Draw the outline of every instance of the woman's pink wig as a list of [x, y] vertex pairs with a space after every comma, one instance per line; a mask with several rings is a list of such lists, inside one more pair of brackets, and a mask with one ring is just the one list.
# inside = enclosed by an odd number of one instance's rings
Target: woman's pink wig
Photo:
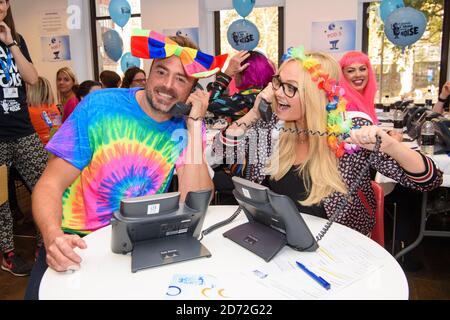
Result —
[[[367, 55], [358, 51], [349, 51], [339, 60], [341, 68], [340, 84], [345, 90], [345, 96], [349, 103], [347, 107], [347, 111], [360, 111], [369, 115], [373, 120], [375, 125], [379, 122], [376, 115], [374, 101], [377, 89], [376, 79], [369, 59]], [[364, 64], [368, 67], [368, 82], [362, 94], [353, 88], [349, 82], [345, 77], [343, 73], [343, 69], [355, 63]]]

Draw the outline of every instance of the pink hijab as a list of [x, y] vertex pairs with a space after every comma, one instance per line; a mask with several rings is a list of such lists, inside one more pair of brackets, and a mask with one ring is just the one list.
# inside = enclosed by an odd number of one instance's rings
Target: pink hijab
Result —
[[[357, 51], [349, 51], [339, 60], [341, 68], [340, 84], [345, 90], [345, 96], [349, 103], [347, 107], [347, 111], [359, 111], [367, 114], [374, 120], [374, 124], [378, 124], [378, 119], [376, 115], [374, 101], [377, 89], [376, 79], [368, 56], [361, 52]], [[368, 82], [362, 94], [354, 89], [344, 76], [343, 69], [354, 63], [366, 64], [368, 71]]]

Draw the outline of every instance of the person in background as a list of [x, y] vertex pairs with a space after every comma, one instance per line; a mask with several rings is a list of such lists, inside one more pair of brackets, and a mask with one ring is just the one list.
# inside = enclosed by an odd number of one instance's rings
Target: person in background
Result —
[[145, 87], [146, 81], [147, 80], [145, 71], [137, 67], [132, 67], [128, 69], [127, 69], [125, 73], [123, 78], [121, 87], [124, 88]]
[[[229, 64], [224, 73], [219, 73], [216, 78], [216, 81], [208, 84], [207, 90], [211, 92], [210, 103], [208, 110], [218, 117], [222, 116], [226, 118], [228, 122], [235, 121], [244, 115], [253, 107], [256, 97], [270, 82], [275, 71], [270, 61], [262, 54], [256, 51], [242, 51], [235, 54], [230, 60]], [[239, 92], [230, 96], [225, 93], [232, 79], [234, 77], [236, 86]]]
[[50, 82], [45, 77], [38, 77], [38, 81], [36, 84], [28, 86], [27, 99], [29, 112], [31, 121], [43, 144], [46, 145], [50, 138], [52, 133], [60, 127], [62, 122], [61, 115], [57, 106], [56, 105]]
[[71, 100], [64, 106], [64, 110], [63, 117], [62, 121], [65, 122], [70, 115], [71, 114], [82, 99], [91, 92], [101, 89], [102, 89], [102, 86], [100, 82], [89, 80], [83, 82], [75, 89], [75, 93], [76, 99]]
[[[227, 123], [237, 120], [246, 114], [253, 106], [257, 96], [270, 82], [275, 73], [275, 69], [270, 60], [260, 53], [256, 51], [242, 51], [236, 53], [230, 60], [227, 68], [224, 73], [219, 72], [214, 82], [208, 84], [208, 89], [211, 93], [208, 111], [212, 112], [216, 118], [224, 118]], [[234, 187], [231, 178], [242, 170], [242, 165], [230, 165], [224, 164], [215, 168], [215, 174], [213, 178], [215, 189], [218, 193], [225, 194], [230, 194]], [[229, 96], [226, 92], [233, 78], [238, 92]], [[230, 204], [234, 203], [234, 198], [228, 203], [225, 197], [220, 197], [225, 203]]]
[[442, 89], [439, 96], [438, 95], [438, 100], [433, 108], [433, 111], [439, 113], [449, 112], [450, 96], [450, 81], [447, 81], [442, 88]]
[[[0, 0], [0, 66], [2, 70], [0, 81], [2, 88], [0, 92], [0, 165], [6, 165], [8, 169], [15, 167], [26, 184], [29, 190], [33, 190], [36, 183], [44, 170], [48, 158], [42, 143], [31, 122], [28, 110], [26, 91], [26, 84], [33, 85], [38, 82], [38, 74], [33, 64], [24, 38], [16, 31], [11, 8], [11, 1], [5, 0]], [[8, 200], [0, 206], [0, 249], [2, 256], [1, 269], [16, 276], [29, 276], [32, 267], [16, 253], [13, 232], [13, 219]]]
[[57, 91], [58, 107], [60, 108], [60, 112], [63, 114], [64, 107], [67, 102], [72, 99], [76, 99], [75, 92], [78, 85], [77, 77], [74, 73], [71, 68], [67, 67], [63, 67], [57, 71], [56, 78]]
[[116, 72], [108, 70], [105, 70], [100, 73], [100, 81], [102, 85], [102, 88], [119, 88], [121, 83], [121, 78]]
[[339, 61], [341, 68], [341, 75], [339, 81], [340, 86], [344, 88], [345, 92], [345, 97], [348, 102], [347, 111], [359, 111], [369, 115], [373, 124], [378, 124], [378, 119], [376, 115], [374, 101], [377, 89], [376, 79], [368, 56], [361, 52], [357, 51], [349, 51]]

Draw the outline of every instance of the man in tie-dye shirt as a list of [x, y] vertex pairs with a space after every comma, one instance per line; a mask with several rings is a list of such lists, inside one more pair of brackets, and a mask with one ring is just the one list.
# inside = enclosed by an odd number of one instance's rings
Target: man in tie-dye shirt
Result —
[[[204, 117], [208, 105], [209, 95], [203, 91], [191, 92], [197, 81], [186, 74], [180, 59], [175, 55], [168, 58], [154, 59], [145, 89], [111, 89], [101, 90], [86, 97], [75, 110], [47, 146], [47, 150], [54, 154], [33, 193], [33, 215], [43, 235], [45, 247], [41, 249], [31, 277], [25, 298], [36, 299], [40, 281], [48, 265], [57, 272], [80, 267], [81, 259], [75, 252], [74, 247], [85, 249], [87, 245], [81, 237], [109, 224], [113, 212], [119, 208], [121, 199], [166, 192], [176, 168], [182, 202], [189, 191], [213, 189], [213, 185], [203, 153], [205, 132], [203, 122], [195, 119]], [[168, 111], [177, 100], [192, 104], [192, 109], [188, 119], [172, 118]], [[196, 47], [185, 37], [172, 37], [181, 47]]]

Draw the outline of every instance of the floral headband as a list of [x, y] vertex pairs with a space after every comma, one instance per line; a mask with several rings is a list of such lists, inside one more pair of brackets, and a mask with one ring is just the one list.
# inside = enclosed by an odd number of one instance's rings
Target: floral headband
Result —
[[345, 90], [337, 84], [337, 81], [329, 76], [329, 74], [323, 71], [318, 60], [310, 56], [305, 55], [303, 46], [291, 47], [283, 56], [282, 61], [292, 58], [302, 62], [303, 67], [309, 72], [313, 81], [317, 83], [319, 89], [323, 90], [327, 94], [328, 102], [326, 109], [328, 113], [327, 118], [327, 123], [328, 145], [338, 158], [342, 157], [345, 153], [352, 154], [360, 148], [352, 144], [349, 144], [344, 141], [349, 136], [349, 132], [353, 126], [351, 119], [346, 119], [346, 113], [347, 100], [344, 98]]
[[212, 56], [195, 49], [180, 46], [174, 41], [169, 38], [154, 31], [148, 30], [134, 29], [132, 33], [131, 42], [131, 52], [133, 56], [146, 59], [165, 58], [175, 55], [179, 57], [183, 65], [186, 74], [195, 78], [204, 78], [209, 77], [221, 70], [226, 60], [228, 55]]

